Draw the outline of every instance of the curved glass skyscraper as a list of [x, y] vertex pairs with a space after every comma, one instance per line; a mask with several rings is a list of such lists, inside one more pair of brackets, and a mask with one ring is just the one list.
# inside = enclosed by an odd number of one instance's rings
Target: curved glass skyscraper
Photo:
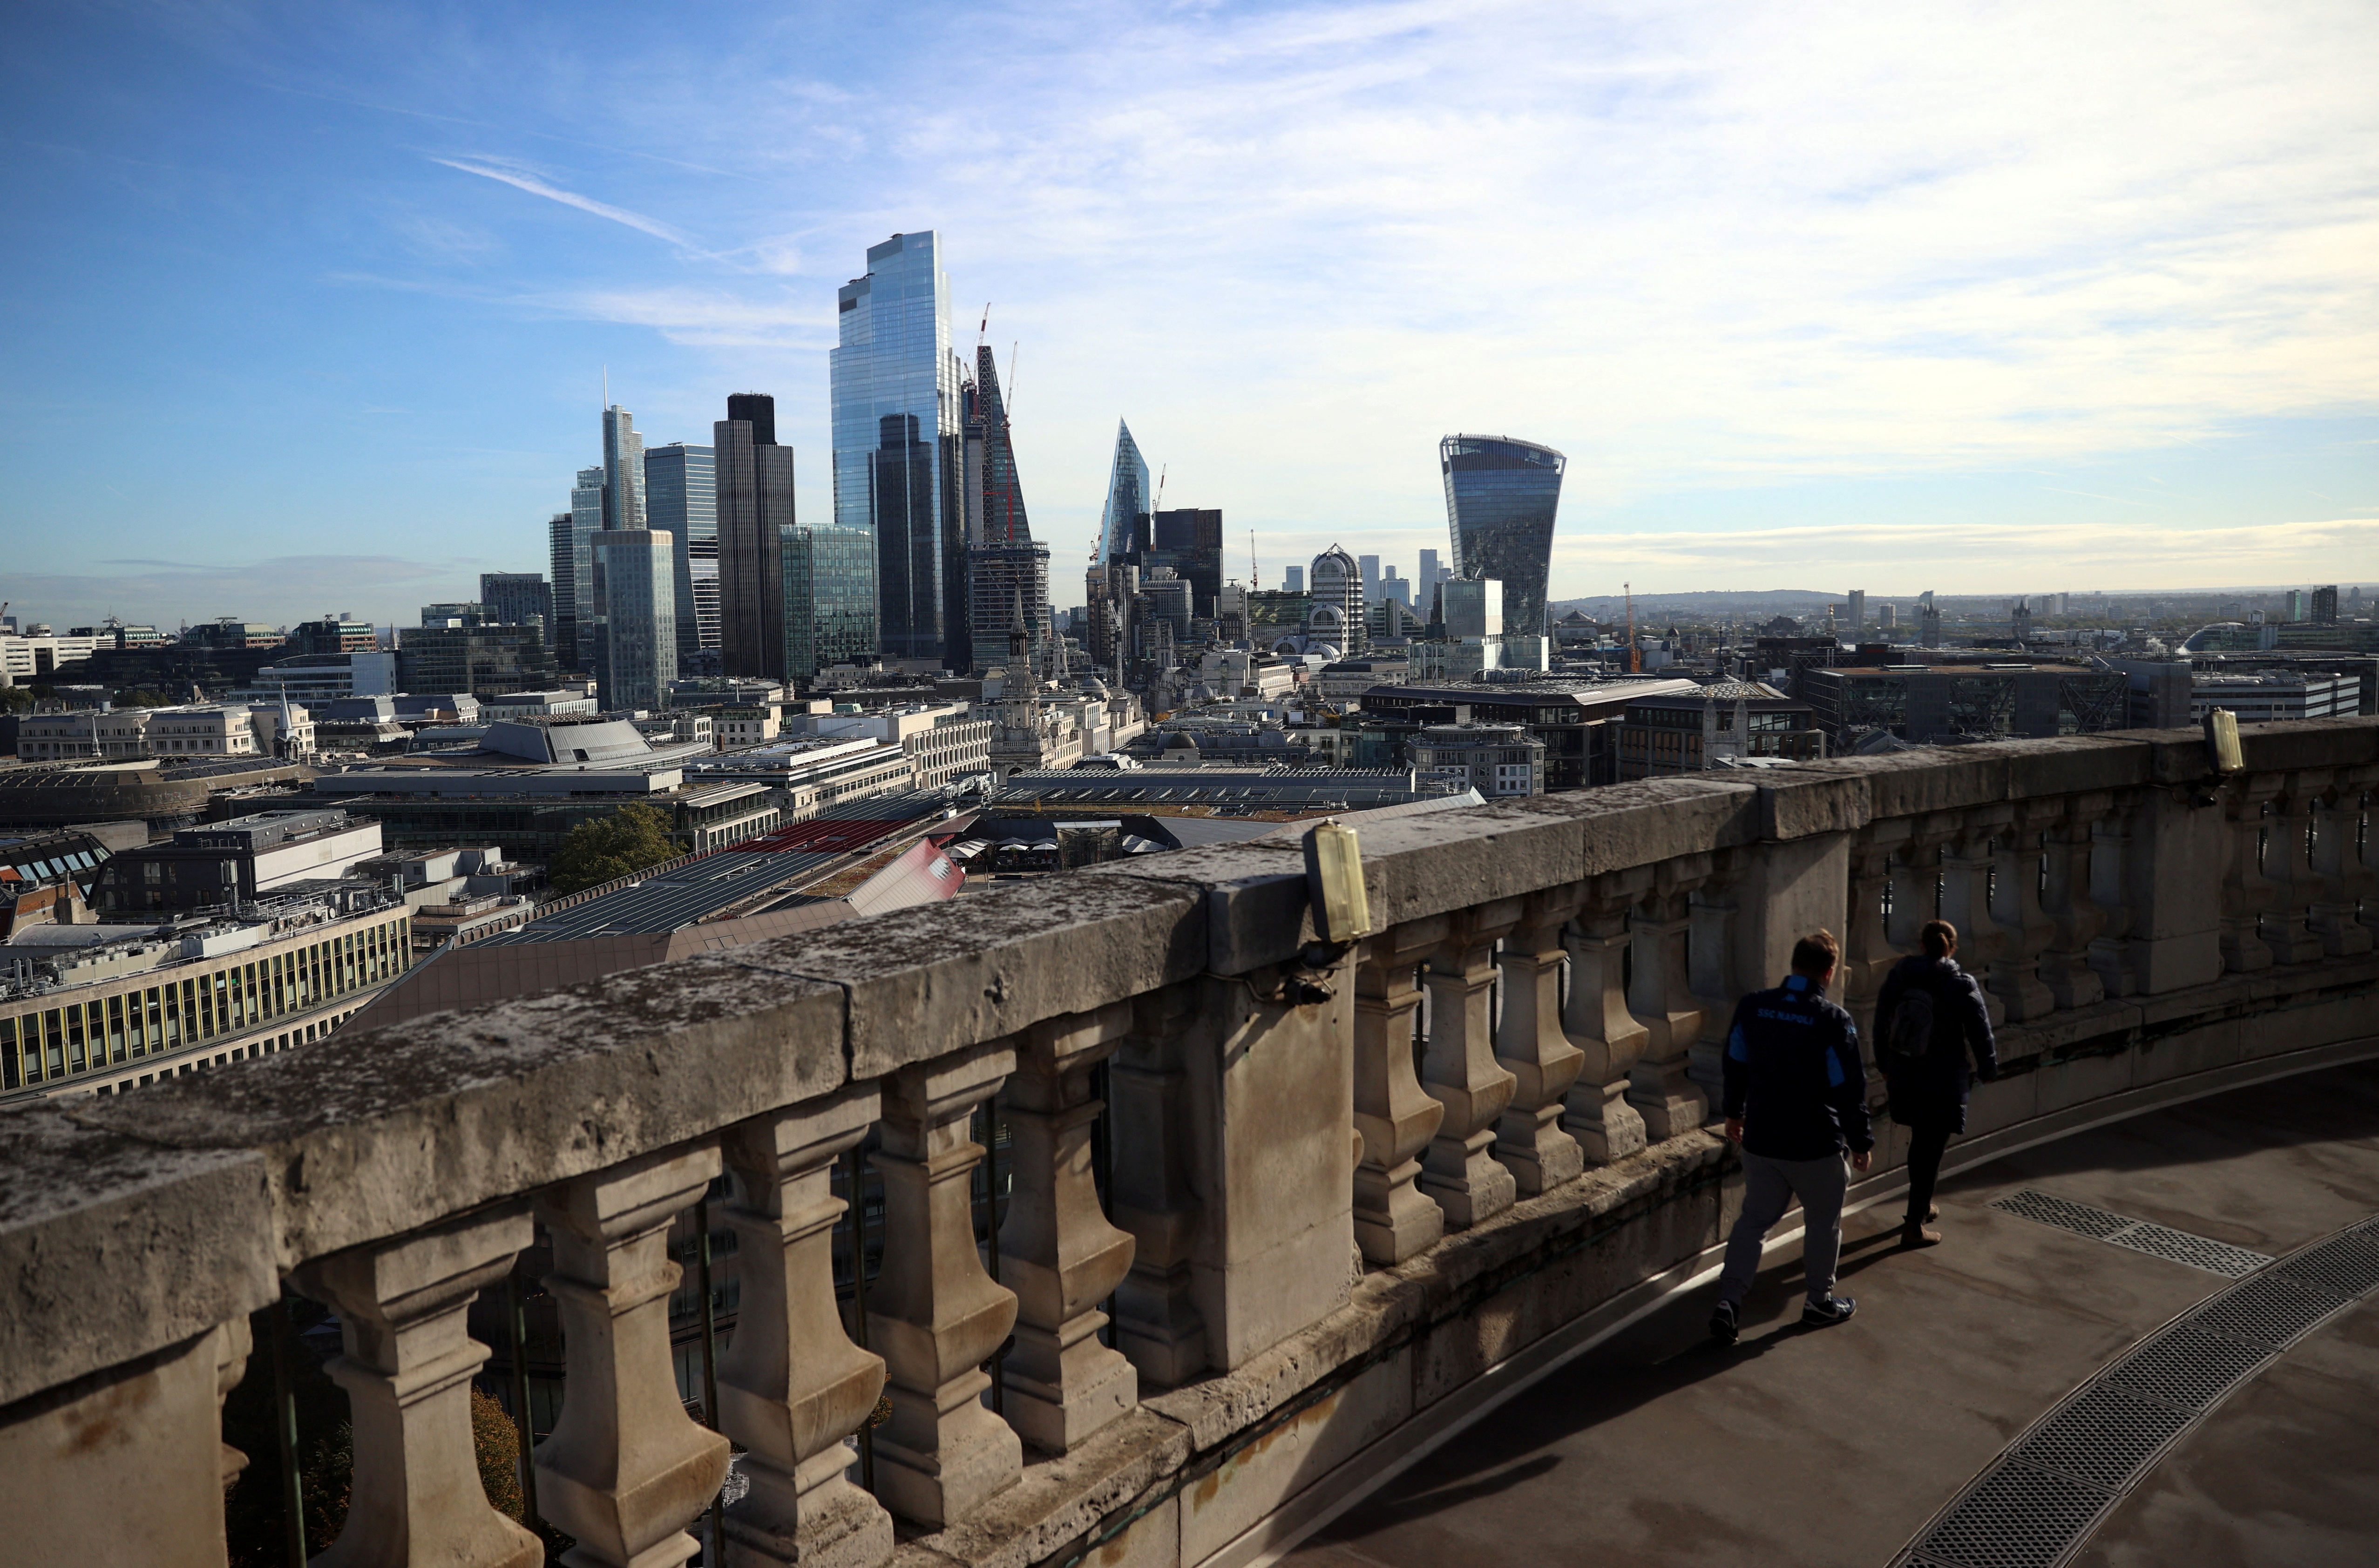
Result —
[[1101, 560], [1111, 561], [1124, 557], [1135, 548], [1136, 517], [1152, 511], [1150, 471], [1125, 421], [1119, 420], [1109, 489], [1101, 525]]
[[1543, 636], [1552, 541], [1565, 457], [1549, 447], [1508, 438], [1456, 434], [1441, 440], [1441, 462], [1451, 532], [1453, 571], [1456, 577], [1502, 581], [1504, 630], [1514, 634]]
[[950, 351], [947, 283], [937, 235], [930, 231], [896, 235], [866, 251], [868, 271], [839, 290], [839, 344], [830, 353], [835, 523], [866, 530], [876, 538], [882, 651], [888, 660], [942, 660], [944, 668], [964, 669], [970, 658], [960, 466], [963, 457], [959, 399], [960, 365]]

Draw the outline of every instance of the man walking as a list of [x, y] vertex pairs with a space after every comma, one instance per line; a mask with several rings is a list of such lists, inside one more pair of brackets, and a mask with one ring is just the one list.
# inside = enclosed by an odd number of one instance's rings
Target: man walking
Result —
[[1745, 1175], [1744, 1209], [1730, 1236], [1709, 1331], [1713, 1339], [1731, 1345], [1738, 1336], [1740, 1309], [1757, 1272], [1765, 1237], [1797, 1195], [1805, 1212], [1804, 1270], [1807, 1298], [1801, 1320], [1806, 1324], [1837, 1324], [1854, 1315], [1855, 1301], [1832, 1295], [1840, 1249], [1840, 1219], [1849, 1179], [1843, 1152], [1850, 1150], [1849, 1166], [1867, 1170], [1873, 1143], [1865, 1100], [1865, 1069], [1850, 1014], [1823, 996], [1839, 961], [1840, 945], [1830, 932], [1817, 931], [1798, 940], [1791, 957], [1792, 972], [1781, 987], [1749, 994], [1737, 1005], [1723, 1060], [1723, 1106], [1728, 1138], [1740, 1145]]
[[1910, 1187], [1901, 1245], [1908, 1249], [1938, 1244], [1942, 1237], [1926, 1223], [1938, 1215], [1931, 1202], [1947, 1141], [1965, 1128], [1968, 1100], [1967, 1056], [1971, 1048], [1980, 1079], [1989, 1082], [1998, 1073], [1994, 1037], [1986, 1003], [1976, 981], [1954, 961], [1958, 933], [1950, 923], [1935, 919], [1920, 928], [1921, 953], [1902, 959], [1883, 981], [1877, 1010], [1878, 1060], [1888, 1082], [1890, 1116], [1912, 1134], [1907, 1162]]

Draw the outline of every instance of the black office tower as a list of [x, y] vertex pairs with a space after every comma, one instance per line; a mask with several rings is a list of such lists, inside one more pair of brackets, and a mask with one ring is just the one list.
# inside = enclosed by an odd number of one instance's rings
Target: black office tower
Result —
[[726, 674], [777, 680], [785, 679], [784, 629], [779, 528], [795, 523], [793, 449], [775, 443], [773, 398], [766, 393], [731, 394], [728, 418], [714, 424], [714, 441], [719, 552], [720, 666]]

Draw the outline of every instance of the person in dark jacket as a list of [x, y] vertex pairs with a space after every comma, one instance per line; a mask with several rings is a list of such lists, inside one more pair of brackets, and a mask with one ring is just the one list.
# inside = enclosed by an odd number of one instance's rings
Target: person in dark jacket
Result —
[[1804, 1207], [1805, 1324], [1837, 1324], [1854, 1314], [1856, 1301], [1832, 1295], [1840, 1249], [1840, 1220], [1849, 1177], [1843, 1156], [1860, 1172], [1868, 1169], [1873, 1143], [1865, 1097], [1865, 1069], [1852, 1017], [1823, 995], [1839, 960], [1840, 946], [1830, 933], [1818, 931], [1798, 940], [1791, 956], [1793, 972], [1780, 987], [1749, 994], [1737, 1004], [1722, 1063], [1726, 1136], [1740, 1146], [1745, 1175], [1744, 1209], [1730, 1236], [1709, 1331], [1714, 1339], [1732, 1344], [1739, 1333], [1739, 1310], [1756, 1273], [1766, 1236], [1796, 1195]]
[[[1901, 1238], [1903, 1248], [1938, 1245], [1942, 1236], [1926, 1224], [1938, 1214], [1931, 1202], [1948, 1140], [1966, 1128], [1969, 1081], [1966, 1063], [1971, 1050], [1979, 1078], [1987, 1082], [1998, 1076], [1995, 1041], [1985, 999], [1977, 981], [1954, 961], [1958, 933], [1949, 922], [1935, 920], [1920, 930], [1921, 953], [1902, 959], [1885, 978], [1877, 1007], [1878, 1059], [1888, 1083], [1890, 1116], [1910, 1132], [1908, 1207]], [[1921, 995], [1924, 1003], [1910, 1010], [1911, 998]]]

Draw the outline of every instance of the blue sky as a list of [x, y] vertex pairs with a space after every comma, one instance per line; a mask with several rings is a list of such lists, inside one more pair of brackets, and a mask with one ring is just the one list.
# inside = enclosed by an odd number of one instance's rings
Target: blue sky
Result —
[[7, 267], [0, 278], [0, 597], [49, 621], [353, 613], [400, 621], [492, 569], [543, 570], [543, 524], [598, 451], [600, 376], [651, 441], [705, 439], [731, 391], [773, 391], [810, 518], [827, 514], [827, 369], [836, 288], [887, 234], [933, 226], [947, 236], [960, 346], [990, 300], [992, 342], [1018, 355], [1014, 433], [1035, 530], [1056, 545], [1059, 603], [1077, 600], [1118, 415], [1168, 474], [1166, 502], [1224, 508], [1238, 573], [1252, 527], [1265, 581], [1334, 540], [1402, 562], [1444, 539], [1434, 443], [1452, 429], [1516, 434], [1568, 453], [1555, 594], [1795, 586], [1892, 595], [2379, 580], [2379, 30], [2369, 5], [1641, 5], [1559, 4], [520, 6], [195, 3], [26, 7], [0, 65]]

